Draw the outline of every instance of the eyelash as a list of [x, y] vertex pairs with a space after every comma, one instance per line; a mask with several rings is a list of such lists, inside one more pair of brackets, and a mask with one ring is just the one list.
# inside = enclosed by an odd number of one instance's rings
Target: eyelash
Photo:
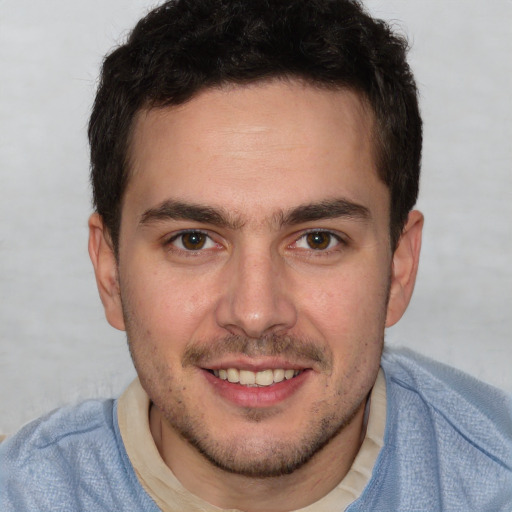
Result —
[[[210, 249], [214, 247], [206, 247], [202, 246], [197, 249], [187, 249], [184, 244], [183, 237], [187, 235], [197, 234], [205, 238], [204, 244], [216, 244], [208, 232], [198, 229], [192, 229], [188, 230], [184, 230], [174, 234], [164, 242], [165, 247], [172, 247], [176, 251], [189, 255], [194, 255], [198, 254], [206, 249]], [[173, 243], [181, 238], [181, 247], [179, 247]]]
[[[302, 233], [290, 244], [286, 247], [311, 253], [311, 256], [327, 256], [340, 250], [340, 246], [347, 246], [348, 244], [344, 238], [328, 230], [317, 229], [313, 229]], [[221, 247], [221, 244], [216, 243], [209, 233], [209, 232], [198, 229], [184, 230], [174, 234], [164, 242], [164, 246], [168, 247], [172, 250], [188, 256], [195, 256], [207, 250], [214, 249], [214, 246]], [[307, 241], [307, 238], [312, 235], [328, 236], [326, 247], [316, 248], [310, 247], [299, 247], [299, 243], [304, 240], [307, 245], [312, 241]], [[204, 238], [204, 242], [199, 248], [195, 249], [187, 248], [183, 239], [187, 235], [197, 235]], [[180, 248], [175, 242], [181, 239]], [[331, 245], [335, 242], [334, 246]]]
[[[292, 243], [291, 246], [295, 246], [297, 249], [307, 251], [312, 253], [311, 256], [327, 256], [340, 249], [340, 246], [348, 246], [347, 241], [339, 235], [328, 230], [317, 229], [313, 229], [305, 232]], [[301, 240], [306, 240], [311, 235], [320, 235], [329, 237], [327, 245], [325, 248], [320, 248], [316, 249], [310, 246], [301, 248], [297, 246]], [[335, 242], [335, 246], [331, 247], [332, 242]], [[306, 241], [308, 245], [310, 244]]]

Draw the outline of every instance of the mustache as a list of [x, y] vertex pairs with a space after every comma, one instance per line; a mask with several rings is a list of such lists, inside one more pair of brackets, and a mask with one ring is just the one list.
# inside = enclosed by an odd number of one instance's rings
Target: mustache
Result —
[[270, 334], [257, 338], [251, 338], [239, 335], [231, 335], [207, 341], [192, 343], [185, 349], [182, 360], [182, 366], [198, 366], [205, 367], [208, 362], [219, 357], [229, 355], [244, 355], [250, 357], [270, 357], [281, 356], [301, 364], [311, 364], [323, 371], [329, 371], [332, 366], [332, 356], [329, 349], [309, 339], [288, 335]]

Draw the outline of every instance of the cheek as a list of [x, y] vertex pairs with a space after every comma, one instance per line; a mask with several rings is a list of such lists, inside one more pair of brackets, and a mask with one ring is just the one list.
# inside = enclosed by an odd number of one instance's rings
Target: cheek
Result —
[[345, 393], [350, 388], [354, 394], [365, 393], [371, 386], [379, 366], [383, 343], [388, 283], [386, 274], [371, 265], [352, 267], [349, 272], [341, 272], [324, 281], [322, 286], [316, 288], [317, 292], [306, 295], [302, 306], [303, 317], [312, 331], [329, 346], [333, 357], [333, 368], [339, 388]]
[[126, 269], [124, 275], [129, 276], [121, 280], [121, 291], [127, 324], [148, 342], [159, 346], [160, 351], [174, 350], [178, 347], [187, 343], [202, 327], [207, 320], [208, 314], [214, 307], [211, 287], [206, 280], [198, 276], [193, 278], [183, 276], [178, 272], [171, 272], [166, 268], [146, 272], [139, 270], [151, 267], [140, 264], [130, 266], [137, 269], [137, 272]]
[[311, 320], [321, 324], [329, 337], [341, 336], [345, 333], [357, 331], [366, 332], [383, 330], [386, 310], [388, 289], [389, 285], [386, 273], [368, 265], [349, 269], [348, 271], [334, 272], [320, 280], [317, 278], [312, 285], [302, 289], [311, 291], [302, 294], [301, 303], [301, 310], [305, 316], [309, 316]]

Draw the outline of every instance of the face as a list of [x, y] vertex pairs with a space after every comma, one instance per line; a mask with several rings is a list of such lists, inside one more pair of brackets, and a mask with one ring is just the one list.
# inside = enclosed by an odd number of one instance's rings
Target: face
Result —
[[378, 370], [386, 321], [390, 325], [403, 311], [389, 241], [389, 191], [377, 177], [372, 151], [372, 117], [356, 94], [348, 91], [324, 91], [297, 83], [272, 83], [208, 90], [182, 106], [141, 112], [136, 122], [131, 151], [132, 174], [123, 203], [118, 268], [103, 234], [97, 235], [96, 270], [108, 319], [115, 327], [126, 329], [134, 363], [143, 385], [164, 422], [167, 440], [176, 454], [189, 451], [220, 468], [243, 475], [270, 476], [291, 472], [309, 461], [329, 441], [341, 437], [361, 415]]

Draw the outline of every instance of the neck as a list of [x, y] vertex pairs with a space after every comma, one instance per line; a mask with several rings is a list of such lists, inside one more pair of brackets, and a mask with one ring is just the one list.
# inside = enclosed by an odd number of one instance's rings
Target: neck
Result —
[[151, 432], [161, 456], [164, 461], [184, 487], [197, 496], [213, 505], [225, 509], [238, 509], [247, 512], [284, 512], [305, 507], [319, 500], [337, 486], [348, 472], [361, 446], [365, 432], [365, 402], [360, 407], [350, 422], [323, 448], [309, 461], [291, 474], [277, 477], [253, 478], [227, 472], [216, 467], [187, 442], [183, 440], [165, 420], [158, 408], [152, 404], [150, 412], [150, 424]]

